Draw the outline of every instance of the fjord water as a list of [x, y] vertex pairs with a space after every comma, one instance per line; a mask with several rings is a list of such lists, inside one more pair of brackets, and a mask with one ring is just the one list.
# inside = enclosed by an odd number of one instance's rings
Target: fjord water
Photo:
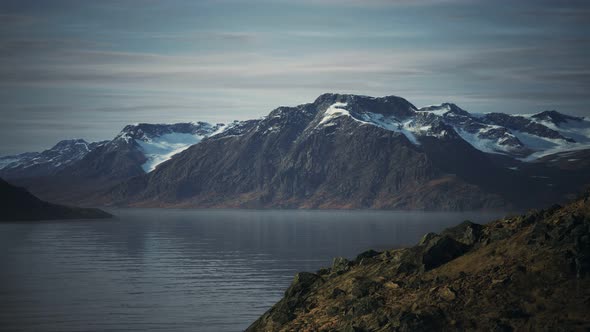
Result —
[[118, 217], [111, 220], [58, 221], [0, 224], [0, 331], [25, 331], [239, 331], [244, 329], [281, 297], [297, 271], [314, 271], [330, 264], [334, 256], [352, 257], [367, 249], [382, 249], [413, 245], [427, 232], [438, 231], [467, 219], [482, 223], [500, 217], [502, 213], [439, 213], [372, 211], [301, 211], [122, 209], [110, 211]]

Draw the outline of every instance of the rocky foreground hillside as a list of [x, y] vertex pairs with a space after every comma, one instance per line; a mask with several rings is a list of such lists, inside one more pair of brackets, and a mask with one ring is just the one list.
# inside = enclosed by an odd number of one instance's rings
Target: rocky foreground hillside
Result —
[[502, 331], [525, 330], [568, 331], [590, 329], [590, 194], [581, 199], [564, 207], [557, 206], [516, 217], [502, 219], [483, 225], [464, 222], [439, 234], [429, 233], [414, 247], [380, 252], [365, 252], [352, 261], [336, 258], [332, 266], [314, 273], [299, 273], [280, 301], [249, 327], [247, 331], [415, 331], [460, 330]]

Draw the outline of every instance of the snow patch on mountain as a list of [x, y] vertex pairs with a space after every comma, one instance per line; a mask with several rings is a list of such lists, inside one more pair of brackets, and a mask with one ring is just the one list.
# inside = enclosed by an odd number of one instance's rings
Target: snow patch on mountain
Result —
[[524, 158], [519, 158], [523, 161], [532, 161], [549, 155], [566, 152], [571, 152], [581, 150], [590, 149], [589, 144], [579, 143], [572, 143], [558, 139], [552, 139], [536, 137], [537, 136], [519, 132], [515, 134], [526, 144], [532, 147], [536, 151]]
[[350, 112], [347, 110], [343, 108], [347, 106], [347, 103], [337, 102], [328, 107], [328, 109], [324, 112], [324, 116], [320, 122], [319, 122], [318, 126], [324, 125], [327, 123], [331, 122], [332, 120], [341, 116], [350, 116]]
[[475, 132], [469, 132], [460, 128], [455, 128], [459, 135], [465, 140], [473, 146], [482, 151], [489, 153], [509, 154], [517, 151], [522, 148], [517, 136], [505, 128], [497, 125], [485, 125]]
[[142, 169], [147, 173], [152, 171], [160, 164], [168, 160], [173, 156], [185, 150], [191, 146], [198, 143], [205, 138], [222, 133], [231, 127], [230, 125], [218, 124], [213, 125], [205, 122], [185, 122], [187, 123], [164, 124], [154, 124], [142, 123], [126, 126], [115, 138], [111, 144], [116, 147], [118, 143], [137, 148], [142, 152], [147, 161], [141, 165]]
[[538, 114], [528, 114], [521, 116], [528, 118], [532, 121], [545, 126], [560, 133], [560, 134], [564, 136], [572, 139], [579, 143], [590, 144], [590, 118], [577, 118], [569, 117], [558, 123], [553, 122], [543, 118], [537, 118]]
[[443, 105], [433, 105], [425, 106], [418, 111], [422, 112], [429, 113], [439, 116], [443, 116], [451, 111], [451, 109], [450, 105], [446, 104], [441, 104]]
[[590, 123], [588, 119], [569, 116], [555, 111], [547, 111], [535, 114], [507, 114], [497, 113], [473, 114], [463, 110], [453, 104], [445, 103], [445, 104], [429, 106], [419, 109], [420, 113], [429, 113], [437, 116], [446, 124], [451, 126], [462, 138], [478, 150], [488, 153], [505, 154], [510, 155], [524, 161], [532, 161], [547, 155], [563, 151], [590, 148]]
[[17, 156], [12, 156], [0, 157], [0, 170], [9, 167], [14, 167], [18, 166], [20, 161], [21, 161], [22, 156], [20, 155], [15, 155]]
[[523, 117], [557, 132], [561, 135], [574, 141], [547, 138], [516, 131], [513, 133], [524, 143], [535, 151], [521, 160], [526, 161], [532, 161], [553, 154], [569, 152], [573, 152], [590, 148], [590, 119], [585, 117], [580, 118], [564, 115], [555, 111], [545, 111], [545, 112], [534, 114], [520, 114], [519, 116]]
[[416, 145], [420, 144], [413, 131], [413, 128], [411, 127], [412, 119], [409, 119], [403, 122], [392, 116], [387, 116], [380, 114], [369, 112], [364, 112], [356, 116], [344, 108], [348, 106], [348, 103], [336, 102], [328, 107], [324, 113], [322, 118], [316, 127], [325, 126], [331, 126], [336, 124], [331, 121], [337, 118], [344, 116], [348, 116], [355, 121], [365, 125], [372, 125], [391, 131], [401, 133], [407, 137], [409, 141]]
[[233, 127], [238, 125], [240, 123], [237, 121], [232, 122], [234, 123], [226, 124], [220, 124], [218, 128], [209, 135], [209, 137], [214, 136], [218, 134], [220, 134], [224, 132], [228, 129], [233, 128]]
[[160, 164], [168, 160], [173, 156], [185, 150], [191, 146], [200, 142], [205, 136], [196, 135], [184, 133], [170, 133], [145, 140], [135, 140], [142, 150], [147, 160], [141, 167], [147, 173], [152, 171]]
[[495, 154], [509, 154], [512, 150], [511, 146], [506, 145], [502, 145], [504, 139], [497, 140], [491, 139], [481, 138], [482, 131], [484, 133], [491, 128], [484, 128], [474, 133], [464, 130], [460, 128], [454, 128], [458, 135], [464, 140], [475, 148], [483, 152]]
[[390, 116], [385, 116], [381, 114], [367, 112], [362, 114], [364, 123], [371, 124], [390, 131], [402, 133], [407, 137], [409, 141], [416, 145], [420, 144], [418, 140], [415, 135], [415, 129], [416, 128], [412, 127], [413, 119], [408, 119], [405, 121], [401, 121], [394, 117]]

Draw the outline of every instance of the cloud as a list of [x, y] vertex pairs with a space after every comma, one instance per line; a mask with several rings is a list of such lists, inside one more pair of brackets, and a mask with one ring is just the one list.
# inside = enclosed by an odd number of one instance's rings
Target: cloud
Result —
[[310, 101], [323, 92], [341, 92], [371, 95], [400, 95], [419, 105], [455, 101], [474, 111], [530, 112], [549, 107], [586, 115], [590, 86], [590, 20], [584, 20], [590, 11], [590, 2], [539, 0], [508, 1], [460, 0], [304, 0], [297, 2], [284, 0], [150, 1], [140, 7], [133, 0], [86, 2], [71, 0], [50, 1], [11, 0], [0, 2], [0, 20], [4, 23], [0, 38], [0, 116], [14, 122], [15, 126], [3, 125], [2, 141], [12, 143], [23, 130], [32, 136], [36, 125], [49, 142], [64, 133], [57, 127], [60, 121], [68, 123], [67, 132], [80, 137], [83, 126], [97, 138], [101, 131], [107, 139], [128, 122], [151, 122], [195, 120], [224, 121], [262, 116], [278, 105], [293, 105]]
[[415, 6], [434, 6], [457, 3], [475, 2], [472, 0], [302, 0], [301, 2], [306, 4], [315, 5], [345, 6], [362, 7], [396, 7], [404, 6], [402, 7]]
[[24, 27], [29, 26], [38, 22], [39, 22], [39, 19], [29, 15], [7, 14], [0, 14], [0, 22], [7, 26], [12, 26], [21, 28]]
[[[124, 85], [129, 88], [151, 86], [155, 88], [162, 85], [168, 88], [191, 89], [255, 88], [278, 89], [321, 83], [331, 87], [351, 88], [359, 84], [367, 86], [375, 81], [439, 78], [443, 76], [454, 75], [478, 81], [497, 80], [513, 80], [531, 83], [542, 81], [547, 83], [588, 85], [587, 61], [581, 54], [579, 59], [572, 59], [572, 54], [559, 48], [545, 49], [537, 47], [482, 49], [414, 50], [346, 51], [316, 53], [306, 56], [277, 56], [255, 53], [224, 53], [208, 55], [165, 55], [146, 53], [114, 52], [83, 50], [61, 50], [52, 55], [47, 55], [41, 60], [18, 67], [0, 64], [0, 86], [33, 86], [58, 84], [67, 85]], [[548, 62], [546, 67], [539, 68], [538, 63]], [[558, 64], [548, 65], [553, 60]]]

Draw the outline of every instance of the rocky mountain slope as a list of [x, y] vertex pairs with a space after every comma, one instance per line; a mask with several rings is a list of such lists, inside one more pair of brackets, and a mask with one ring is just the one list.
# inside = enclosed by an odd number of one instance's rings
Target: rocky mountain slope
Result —
[[[179, 154], [148, 174], [134, 178], [114, 188], [103, 198], [105, 203], [137, 206], [327, 208], [428, 209], [452, 210], [533, 206], [559, 200], [580, 190], [580, 186], [590, 182], [590, 172], [583, 168], [565, 175], [555, 171], [548, 163], [519, 160], [515, 156], [526, 158], [540, 151], [528, 146], [492, 153], [465, 139], [465, 132], [488, 132], [500, 123], [496, 115], [474, 116], [451, 104], [419, 110], [403, 98], [392, 96], [380, 98], [351, 95], [323, 94], [312, 103], [293, 107], [281, 107], [236, 135], [213, 135]], [[503, 120], [505, 125], [563, 141], [561, 145], [582, 144], [569, 137], [559, 138], [561, 134], [523, 117], [507, 116], [513, 120]], [[492, 140], [489, 132], [485, 139], [477, 136], [479, 141]], [[504, 140], [495, 138], [497, 145]], [[529, 122], [521, 125], [522, 118]]]
[[0, 180], [0, 221], [26, 221], [43, 220], [66, 219], [88, 219], [109, 218], [113, 216], [99, 209], [79, 208], [54, 204], [43, 201], [34, 196], [24, 189], [12, 185], [1, 179]]
[[249, 327], [246, 331], [453, 331], [457, 330], [490, 331], [535, 330], [560, 331], [588, 330], [590, 326], [588, 311], [590, 307], [590, 194], [564, 207], [558, 206], [496, 221], [483, 225], [464, 222], [439, 234], [429, 233], [414, 247], [381, 252], [367, 251], [351, 261], [341, 258], [335, 259], [332, 266], [313, 273], [298, 273], [280, 301]]

